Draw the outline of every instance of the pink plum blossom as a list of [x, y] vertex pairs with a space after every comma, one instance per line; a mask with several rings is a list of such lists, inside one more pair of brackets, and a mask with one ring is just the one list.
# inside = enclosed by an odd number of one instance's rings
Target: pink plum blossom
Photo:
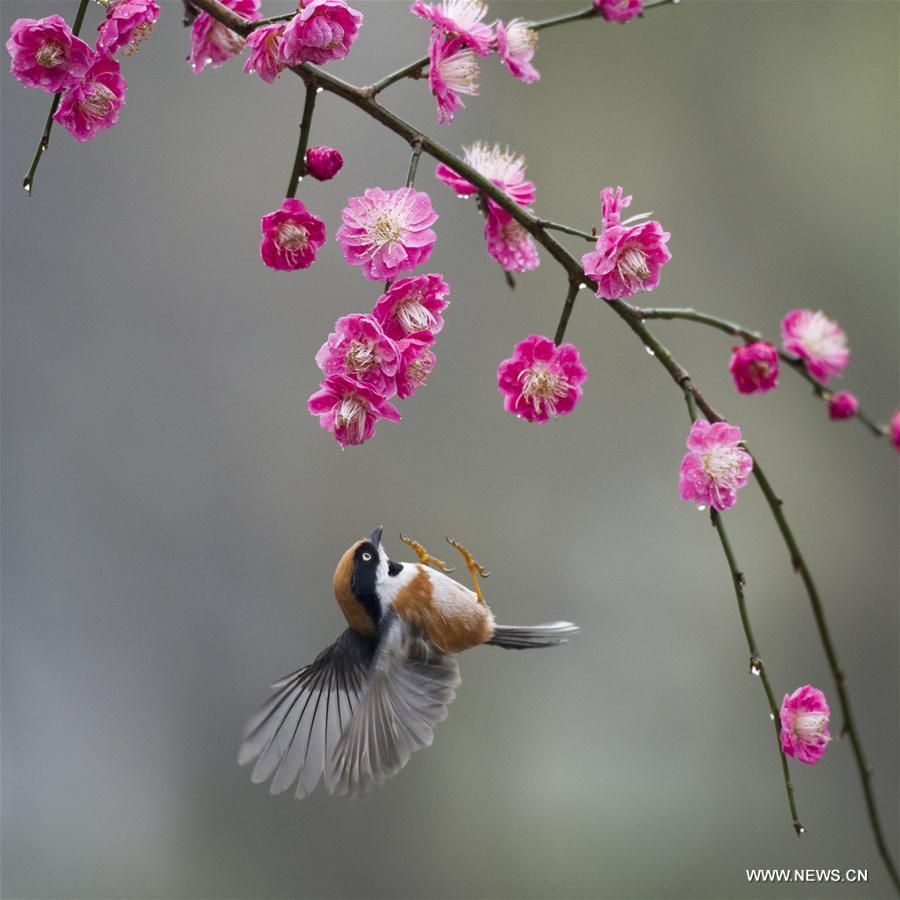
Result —
[[582, 395], [581, 385], [586, 381], [588, 374], [580, 359], [576, 345], [566, 343], [557, 347], [553, 341], [536, 333], [517, 344], [512, 357], [501, 362], [497, 372], [498, 388], [503, 395], [505, 411], [531, 422], [546, 422], [549, 418], [571, 413]]
[[890, 424], [890, 439], [893, 446], [896, 450], [900, 451], [900, 410], [897, 410], [892, 417]]
[[847, 391], [835, 392], [829, 399], [828, 406], [829, 418], [833, 420], [842, 420], [852, 418], [856, 413], [859, 407], [858, 397]]
[[362, 444], [374, 435], [376, 422], [382, 418], [396, 423], [401, 419], [398, 410], [375, 390], [344, 375], [333, 375], [320, 382], [320, 390], [310, 397], [307, 405], [310, 413], [319, 417], [321, 428], [331, 431], [342, 447]]
[[[536, 192], [534, 183], [525, 179], [526, 162], [524, 156], [515, 154], [497, 144], [492, 147], [484, 141], [477, 141], [469, 147], [462, 147], [464, 161], [520, 205], [526, 206], [534, 202]], [[442, 162], [436, 168], [436, 177], [455, 190], [459, 196], [468, 196], [478, 193], [477, 188]]]
[[729, 368], [738, 391], [744, 394], [757, 392], [764, 393], [776, 387], [779, 373], [779, 361], [777, 349], [770, 343], [765, 341], [758, 341], [733, 348]]
[[26, 87], [39, 88], [49, 93], [57, 93], [74, 81], [78, 81], [96, 59], [96, 54], [88, 45], [73, 34], [68, 24], [59, 15], [52, 15], [39, 20], [24, 18], [17, 19], [12, 25], [6, 47], [11, 57], [10, 72]]
[[342, 224], [336, 235], [348, 264], [361, 266], [363, 274], [371, 280], [393, 279], [401, 272], [410, 270], [429, 259], [437, 236], [430, 226], [437, 220], [429, 195], [408, 187], [386, 191], [376, 187], [365, 190], [363, 196], [349, 198], [347, 207], [342, 212]]
[[540, 260], [534, 240], [525, 228], [507, 212], [488, 199], [485, 229], [485, 237], [489, 254], [507, 271], [522, 272], [535, 269], [539, 265]]
[[601, 212], [603, 227], [607, 228], [621, 224], [621, 210], [629, 207], [633, 199], [631, 195], [623, 196], [623, 190], [621, 186], [617, 186], [615, 190], [610, 187], [603, 188], [600, 193], [601, 203]]
[[488, 10], [487, 6], [480, 0], [441, 0], [437, 3], [428, 4], [421, 0], [414, 0], [411, 10], [414, 14], [433, 23], [434, 27], [433, 32], [442, 31], [458, 38], [479, 55], [486, 56], [490, 54], [494, 35], [491, 26], [483, 23]]
[[711, 508], [721, 512], [734, 506], [738, 489], [747, 485], [753, 465], [752, 457], [739, 446], [742, 439], [740, 428], [724, 422], [712, 423], [699, 419], [692, 424], [686, 444], [689, 452], [683, 457], [680, 469], [679, 488], [681, 499], [696, 502], [698, 509]]
[[629, 21], [641, 14], [643, 7], [643, 0], [594, 0], [594, 7], [606, 20], [623, 23]]
[[310, 0], [286, 26], [281, 49], [283, 62], [292, 67], [307, 62], [319, 65], [347, 56], [363, 22], [363, 15], [342, 0]]
[[285, 68], [285, 64], [281, 57], [281, 47], [285, 24], [280, 22], [256, 28], [247, 38], [247, 44], [250, 48], [250, 54], [243, 67], [244, 72], [258, 74], [262, 80], [269, 84], [273, 83], [276, 78]]
[[586, 275], [597, 281], [597, 296], [609, 300], [632, 296], [640, 291], [652, 291], [658, 284], [662, 268], [672, 257], [666, 245], [670, 236], [655, 219], [627, 226], [619, 224], [619, 211], [629, 204], [631, 197], [621, 198], [621, 187], [614, 193], [608, 188], [601, 192], [601, 204], [605, 220], [604, 229], [597, 240], [595, 251], [583, 255], [582, 262]]
[[841, 327], [822, 312], [805, 309], [793, 309], [781, 321], [781, 333], [784, 350], [803, 359], [809, 372], [815, 379], [824, 384], [833, 376], [839, 377], [848, 364], [850, 354], [845, 333]]
[[506, 23], [498, 22], [496, 26], [496, 42], [498, 55], [505, 66], [515, 77], [526, 83], [532, 83], [540, 79], [540, 75], [531, 62], [536, 50], [538, 35], [531, 27], [531, 23], [516, 18]]
[[302, 202], [294, 198], [286, 198], [279, 209], [262, 217], [261, 222], [262, 239], [260, 250], [265, 265], [271, 268], [284, 271], [308, 268], [315, 261], [318, 250], [326, 241], [326, 230], [322, 220], [308, 211]]
[[[244, 37], [229, 29], [207, 13], [200, 13], [194, 21], [191, 32], [191, 50], [188, 60], [197, 75], [207, 66], [217, 68], [230, 58], [242, 52], [246, 43]], [[222, 0], [223, 4], [234, 12], [251, 21], [259, 19], [259, 0]]]
[[343, 157], [339, 150], [324, 146], [308, 148], [306, 155], [307, 170], [312, 177], [320, 181], [326, 181], [332, 179], [343, 167]]
[[92, 140], [97, 133], [113, 126], [118, 119], [119, 110], [125, 103], [124, 97], [127, 86], [125, 79], [121, 76], [119, 63], [110, 57], [99, 57], [84, 74], [80, 81], [70, 84], [65, 90], [53, 119], [63, 125], [80, 143]]
[[399, 346], [401, 357], [401, 364], [396, 377], [397, 395], [402, 399], [410, 397], [424, 384], [436, 365], [436, 357], [430, 348], [435, 341], [430, 331], [422, 331], [400, 341]]
[[824, 753], [831, 738], [828, 727], [830, 712], [824, 693], [811, 685], [807, 684], [798, 688], [793, 694], [784, 696], [780, 712], [780, 735], [781, 747], [785, 754], [811, 765], [817, 763]]
[[400, 352], [396, 343], [385, 335], [379, 322], [371, 315], [351, 314], [337, 320], [335, 328], [316, 355], [316, 362], [326, 376], [344, 375], [369, 386], [383, 397], [393, 396], [396, 391], [395, 377], [400, 365]]
[[109, 0], [105, 19], [98, 27], [97, 49], [109, 54], [113, 54], [122, 48], [126, 48], [126, 55], [130, 55], [136, 51], [152, 30], [160, 14], [160, 9], [156, 0]]
[[439, 274], [426, 274], [396, 280], [378, 300], [373, 311], [373, 316], [381, 325], [386, 335], [397, 342], [414, 335], [421, 336], [421, 332], [428, 332], [432, 335], [437, 334], [444, 326], [443, 311], [450, 303], [446, 298], [450, 291], [450, 287]]
[[480, 70], [474, 52], [462, 37], [449, 37], [438, 28], [432, 30], [429, 45], [429, 68], [428, 73], [430, 89], [437, 102], [437, 124], [447, 124], [452, 123], [455, 113], [465, 106], [459, 98], [460, 94], [475, 96], [479, 93]]

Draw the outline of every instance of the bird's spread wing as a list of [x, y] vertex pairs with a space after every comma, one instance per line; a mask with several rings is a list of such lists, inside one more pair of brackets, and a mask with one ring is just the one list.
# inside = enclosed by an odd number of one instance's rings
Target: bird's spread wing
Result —
[[384, 783], [404, 766], [413, 752], [432, 743], [434, 726], [447, 717], [447, 705], [453, 700], [460, 681], [458, 666], [452, 657], [432, 652], [423, 658], [409, 626], [390, 610], [383, 621], [381, 637], [373, 659], [363, 697], [325, 772], [325, 780], [330, 792], [353, 795]]
[[239, 765], [255, 762], [251, 777], [253, 782], [263, 782], [274, 775], [270, 789], [274, 795], [287, 790], [297, 781], [296, 798], [301, 799], [313, 790], [333, 759], [341, 736], [353, 718], [367, 683], [367, 674], [375, 652], [376, 642], [348, 628], [310, 664], [286, 676], [271, 686], [275, 692], [248, 724], [238, 757]]

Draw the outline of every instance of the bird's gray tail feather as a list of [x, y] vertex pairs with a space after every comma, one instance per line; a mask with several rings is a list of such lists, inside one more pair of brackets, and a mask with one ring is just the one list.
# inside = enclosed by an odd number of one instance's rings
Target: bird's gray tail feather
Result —
[[578, 632], [579, 628], [571, 622], [561, 621], [526, 627], [496, 625], [494, 635], [485, 643], [511, 649], [520, 649], [555, 646], [567, 643], [570, 637]]

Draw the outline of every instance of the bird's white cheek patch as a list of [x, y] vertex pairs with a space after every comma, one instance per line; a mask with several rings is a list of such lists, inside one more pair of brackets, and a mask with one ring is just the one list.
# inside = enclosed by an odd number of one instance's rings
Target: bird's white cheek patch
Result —
[[407, 585], [415, 576], [420, 568], [417, 564], [403, 563], [403, 569], [395, 576], [389, 576], [388, 571], [387, 555], [383, 554], [378, 568], [377, 579], [377, 589], [383, 604], [391, 604], [401, 589]]

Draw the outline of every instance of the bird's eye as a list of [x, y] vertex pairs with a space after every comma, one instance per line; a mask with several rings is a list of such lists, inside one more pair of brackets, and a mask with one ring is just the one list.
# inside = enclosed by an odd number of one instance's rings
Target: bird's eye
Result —
[[366, 562], [368, 562], [372, 560], [372, 554], [368, 552], [364, 552], [362, 555], [362, 560]]

